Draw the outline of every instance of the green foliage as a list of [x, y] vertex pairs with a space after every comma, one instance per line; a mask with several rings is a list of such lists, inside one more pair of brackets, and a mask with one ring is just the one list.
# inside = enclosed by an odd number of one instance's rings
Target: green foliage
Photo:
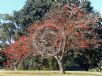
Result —
[[14, 14], [14, 18], [15, 22], [19, 25], [21, 25], [21, 27], [25, 29], [27, 27], [28, 27], [34, 22], [41, 19], [43, 16], [44, 18], [45, 13], [49, 11], [47, 10], [49, 10], [51, 6], [51, 2], [53, 1], [49, 0], [27, 0], [27, 1], [23, 8], [19, 11], [15, 11]]
[[16, 27], [15, 23], [13, 21], [12, 16], [11, 16], [7, 14], [3, 14], [5, 15], [1, 15], [1, 22], [0, 26], [1, 24], [0, 29], [0, 42], [1, 40], [2, 44], [4, 44], [4, 45], [8, 43], [9, 44], [13, 43], [12, 42], [12, 41]]
[[50, 70], [57, 70], [58, 68], [58, 66], [56, 60], [52, 58], [43, 58], [39, 56], [28, 56], [24, 61], [22, 65], [19, 66], [23, 68], [19, 68], [18, 66], [19, 69], [30, 70], [47, 70], [45, 69]]
[[[67, 70], [84, 70], [89, 71], [87, 70], [92, 69], [98, 67], [99, 61], [100, 63], [102, 56], [102, 52], [101, 54], [102, 49], [100, 48], [96, 49], [80, 49], [80, 51], [76, 49], [77, 50], [72, 50], [68, 51], [67, 55], [64, 57], [65, 63], [66, 64], [64, 64]], [[72, 67], [74, 68], [69, 68]]]

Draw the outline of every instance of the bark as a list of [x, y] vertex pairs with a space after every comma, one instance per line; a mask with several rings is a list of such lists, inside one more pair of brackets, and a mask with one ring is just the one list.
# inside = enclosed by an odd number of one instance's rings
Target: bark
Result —
[[62, 61], [58, 61], [59, 69], [61, 74], [65, 74], [64, 65], [63, 67], [63, 62]]
[[58, 58], [54, 58], [57, 60], [59, 68], [61, 74], [65, 74], [65, 68], [64, 70], [63, 60], [61, 58], [61, 60]]
[[16, 72], [17, 68], [16, 65], [14, 65], [14, 69]]

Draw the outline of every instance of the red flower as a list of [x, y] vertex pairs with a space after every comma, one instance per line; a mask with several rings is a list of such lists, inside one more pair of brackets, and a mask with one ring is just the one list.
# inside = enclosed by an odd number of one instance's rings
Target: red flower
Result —
[[81, 35], [81, 32], [75, 32], [75, 36], [80, 37], [81, 37], [82, 33]]
[[88, 42], [86, 40], [82, 40], [81, 42], [80, 40], [80, 47], [83, 48], [87, 48], [88, 46]]
[[26, 40], [25, 39], [25, 36], [21, 36], [20, 39], [22, 41]]
[[78, 17], [82, 17], [83, 15], [83, 13], [82, 12], [78, 12], [77, 15]]

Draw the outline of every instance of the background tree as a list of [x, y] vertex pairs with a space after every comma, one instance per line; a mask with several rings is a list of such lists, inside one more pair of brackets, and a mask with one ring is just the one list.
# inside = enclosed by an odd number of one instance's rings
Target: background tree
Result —
[[0, 32], [0, 40], [2, 44], [3, 45], [7, 44], [11, 45], [13, 40], [14, 40], [14, 36], [16, 27], [16, 25], [13, 21], [12, 19], [13, 17], [7, 14], [3, 14], [5, 15], [1, 15], [1, 19]]
[[[16, 26], [12, 19], [12, 16], [11, 16], [7, 14], [0, 14], [0, 54], [1, 52], [0, 57], [4, 59], [2, 60], [4, 61], [6, 59], [3, 55], [2, 57], [3, 51], [2, 53], [1, 49], [5, 49], [6, 46], [9, 46], [13, 43], [14, 39], [14, 35], [16, 27]], [[3, 57], [4, 57], [5, 58], [3, 58]]]
[[[87, 71], [94, 68], [98, 67], [99, 62], [100, 62], [102, 57], [101, 48], [97, 48], [99, 49], [80, 49], [80, 51], [74, 51], [76, 50], [67, 51], [69, 52], [66, 54], [69, 54], [65, 56], [64, 60], [66, 60], [65, 65], [66, 63], [65, 68], [68, 70], [83, 70]], [[71, 63], [71, 65], [67, 65], [70, 63]], [[72, 53], [69, 53], [70, 52]]]

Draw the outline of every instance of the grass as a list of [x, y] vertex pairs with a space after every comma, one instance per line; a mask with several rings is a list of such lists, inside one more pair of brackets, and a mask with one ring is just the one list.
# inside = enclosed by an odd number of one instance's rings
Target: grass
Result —
[[66, 74], [62, 75], [62, 73], [61, 75], [59, 71], [6, 71], [2, 70], [1, 72], [0, 70], [0, 76], [102, 76], [102, 73], [96, 72], [91, 72], [77, 71], [66, 71]]

